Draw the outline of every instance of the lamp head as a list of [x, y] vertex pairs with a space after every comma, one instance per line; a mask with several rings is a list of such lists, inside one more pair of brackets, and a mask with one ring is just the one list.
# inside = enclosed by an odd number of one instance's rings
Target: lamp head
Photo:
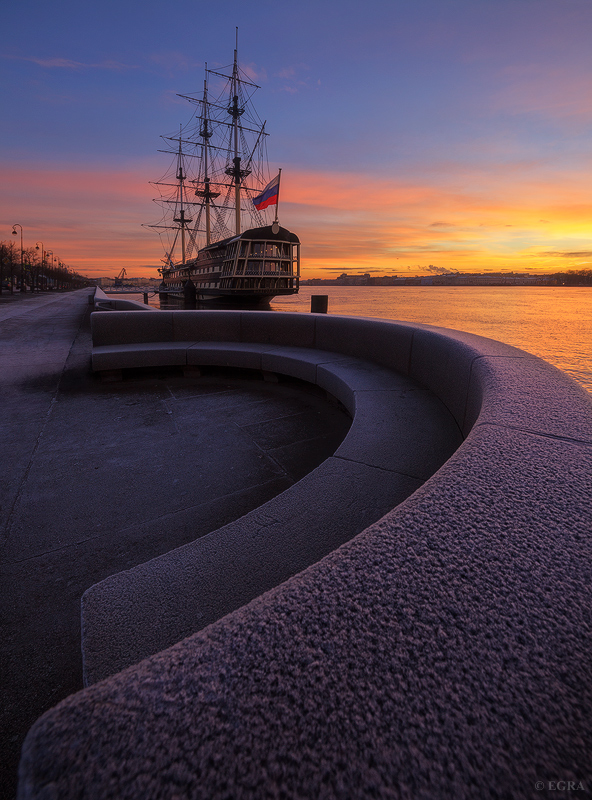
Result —
[[17, 235], [17, 233], [16, 229], [13, 228], [12, 233], [12, 235]]

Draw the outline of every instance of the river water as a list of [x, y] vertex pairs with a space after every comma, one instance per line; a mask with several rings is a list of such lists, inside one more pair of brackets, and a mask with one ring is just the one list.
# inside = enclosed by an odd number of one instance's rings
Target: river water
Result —
[[[474, 333], [510, 344], [542, 358], [558, 367], [580, 383], [592, 394], [592, 287], [528, 287], [516, 286], [494, 287], [457, 287], [413, 286], [376, 287], [302, 286], [299, 295], [275, 298], [271, 303], [271, 310], [279, 312], [310, 312], [312, 294], [328, 295], [328, 312], [333, 314], [371, 317], [429, 324]], [[158, 295], [149, 301], [158, 307]]]
[[429, 324], [477, 334], [515, 346], [542, 358], [558, 367], [576, 380], [592, 393], [592, 287], [437, 287], [431, 286], [372, 287], [302, 286], [299, 295], [275, 299], [270, 306], [277, 311], [310, 311], [311, 294], [328, 294], [328, 313], [373, 317]]

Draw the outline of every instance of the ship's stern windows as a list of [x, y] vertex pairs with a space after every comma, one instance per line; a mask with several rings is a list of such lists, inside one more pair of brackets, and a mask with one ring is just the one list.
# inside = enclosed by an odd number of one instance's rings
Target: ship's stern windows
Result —
[[281, 246], [275, 243], [271, 243], [267, 242], [265, 248], [265, 253], [266, 257], [271, 258], [277, 258], [281, 256]]
[[257, 274], [257, 275], [261, 273], [261, 268], [262, 262], [257, 260], [248, 260], [247, 263], [246, 274]]

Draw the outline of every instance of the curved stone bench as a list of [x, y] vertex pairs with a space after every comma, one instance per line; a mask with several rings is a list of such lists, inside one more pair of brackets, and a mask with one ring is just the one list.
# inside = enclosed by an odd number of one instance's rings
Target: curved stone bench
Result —
[[[457, 424], [440, 400], [408, 378], [369, 361], [326, 350], [248, 341], [192, 341], [188, 336], [223, 335], [241, 337], [241, 314], [237, 312], [209, 315], [202, 311], [143, 318], [131, 315], [93, 316], [93, 369], [111, 371], [128, 367], [185, 365], [237, 367], [292, 376], [319, 386], [341, 401], [353, 418], [351, 429], [334, 455], [289, 489], [242, 518], [195, 541], [127, 571], [109, 577], [86, 591], [82, 601], [82, 648], [85, 685], [89, 685], [167, 647], [211, 623], [289, 578], [347, 541], [418, 489], [447, 459], [463, 441]], [[149, 341], [151, 337], [175, 336], [172, 323], [181, 341]], [[269, 319], [269, 312], [259, 316], [257, 330], [262, 330]], [[147, 341], [121, 343], [121, 339], [141, 338]], [[314, 328], [314, 319], [306, 317], [307, 325]], [[280, 327], [291, 319], [281, 317]]]
[[65, 700], [36, 723], [26, 739], [21, 766], [20, 797], [122, 797], [260, 798], [265, 797], [414, 798], [533, 797], [536, 781], [587, 782], [592, 771], [590, 705], [592, 690], [592, 403], [589, 395], [559, 371], [521, 351], [476, 336], [415, 325], [319, 315], [271, 315], [261, 320], [239, 313], [239, 340], [281, 345], [291, 325], [301, 326], [299, 346], [337, 353], [395, 369], [435, 392], [452, 414], [467, 438], [449, 460], [411, 496], [361, 533], [287, 581], [175, 645]]

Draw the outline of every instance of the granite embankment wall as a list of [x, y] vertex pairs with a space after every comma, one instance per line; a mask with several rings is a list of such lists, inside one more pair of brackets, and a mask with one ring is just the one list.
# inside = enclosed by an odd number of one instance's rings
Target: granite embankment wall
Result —
[[89, 298], [89, 302], [93, 304], [96, 311], [104, 311], [115, 310], [119, 311], [126, 310], [142, 310], [155, 311], [156, 309], [143, 303], [125, 298], [119, 298], [113, 295], [108, 295], [97, 287]]
[[[394, 389], [364, 388], [360, 373], [394, 371], [436, 395], [466, 439], [430, 478], [373, 524], [285, 581], [176, 644], [70, 697], [36, 722], [24, 744], [19, 797], [220, 798], [416, 798], [531, 797], [559, 781], [592, 788], [592, 660], [592, 401], [586, 392], [553, 367], [519, 350], [477, 336], [419, 325], [317, 315], [240, 312], [163, 312], [147, 315], [122, 312], [116, 341], [97, 343], [97, 369], [124, 369], [134, 349], [150, 361], [174, 352], [186, 366], [253, 359], [253, 368], [305, 376], [350, 403], [358, 445], [365, 428], [380, 453], [398, 447], [389, 421], [394, 406], [372, 427], [382, 390], [392, 401]], [[236, 549], [226, 583], [254, 568]], [[363, 392], [374, 392], [374, 412], [364, 412]], [[154, 339], [139, 332], [150, 316]]]

